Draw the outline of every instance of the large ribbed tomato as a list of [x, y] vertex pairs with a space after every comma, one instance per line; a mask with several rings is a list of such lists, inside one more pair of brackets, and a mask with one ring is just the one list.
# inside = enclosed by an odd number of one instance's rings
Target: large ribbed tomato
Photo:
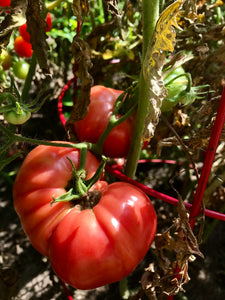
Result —
[[[100, 85], [96, 85], [91, 88], [90, 101], [89, 109], [87, 115], [83, 120], [74, 123], [74, 130], [77, 136], [80, 141], [85, 141], [93, 143], [96, 143], [106, 128], [113, 111], [116, 100], [123, 92], [123, 91], [105, 87]], [[125, 157], [128, 155], [134, 124], [134, 114], [127, 119], [123, 122], [115, 127], [110, 133], [106, 139], [103, 145], [103, 154], [109, 157]], [[118, 118], [120, 117], [118, 114]]]
[[[109, 185], [104, 181], [98, 181], [89, 194], [87, 202], [91, 204], [97, 193], [99, 202], [82, 210], [78, 203], [60, 202], [51, 204], [52, 196], [56, 197], [65, 193], [65, 188], [72, 177], [72, 166], [67, 157], [71, 159], [77, 168], [79, 161], [79, 149], [45, 146], [38, 146], [28, 154], [16, 178], [13, 191], [15, 208], [20, 218], [23, 227], [35, 248], [43, 254], [49, 257], [53, 268], [61, 279], [74, 287], [82, 289], [90, 289], [120, 280], [131, 272], [143, 258], [148, 250], [154, 238], [157, 223], [156, 216], [153, 206], [148, 197], [139, 189], [127, 183], [117, 182]], [[87, 179], [94, 173], [98, 165], [98, 160], [88, 151], [86, 163]]]

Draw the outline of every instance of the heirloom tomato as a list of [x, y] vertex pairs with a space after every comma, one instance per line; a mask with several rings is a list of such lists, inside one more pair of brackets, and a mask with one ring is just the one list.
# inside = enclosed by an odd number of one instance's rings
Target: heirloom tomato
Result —
[[[82, 120], [74, 123], [73, 127], [76, 134], [79, 140], [94, 143], [96, 143], [106, 128], [113, 111], [116, 100], [123, 92], [123, 91], [105, 87], [100, 85], [97, 85], [91, 88], [90, 101], [89, 109], [86, 117]], [[103, 152], [106, 156], [115, 158], [118, 157], [125, 157], [128, 155], [134, 124], [135, 118], [134, 114], [120, 124], [113, 128], [106, 139], [103, 145]], [[120, 117], [118, 114], [118, 118]]]
[[[38, 146], [28, 154], [16, 178], [13, 191], [15, 208], [20, 218], [23, 227], [36, 250], [49, 257], [54, 270], [61, 279], [75, 288], [90, 289], [117, 281], [128, 275], [145, 256], [155, 236], [157, 220], [153, 205], [147, 196], [139, 189], [127, 183], [119, 182], [111, 184], [99, 180], [89, 191], [87, 197], [82, 197], [82, 201], [60, 202], [52, 203], [52, 198], [64, 194], [72, 176], [72, 165], [68, 158], [72, 161], [77, 169], [79, 164], [80, 153], [79, 149], [48, 146]], [[87, 156], [85, 169], [87, 178], [91, 178], [100, 163], [93, 154], [87, 151]], [[86, 204], [82, 210], [82, 203]]]

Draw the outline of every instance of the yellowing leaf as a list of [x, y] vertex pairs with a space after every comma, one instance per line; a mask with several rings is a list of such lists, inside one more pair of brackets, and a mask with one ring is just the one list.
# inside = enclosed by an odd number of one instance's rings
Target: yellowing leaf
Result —
[[143, 140], [148, 140], [154, 135], [155, 129], [157, 125], [159, 120], [160, 110], [162, 102], [166, 95], [166, 90], [164, 86], [162, 75], [162, 70], [166, 60], [166, 53], [174, 51], [175, 38], [176, 36], [174, 27], [179, 28], [176, 18], [177, 14], [179, 11], [185, 0], [177, 0], [163, 11], [158, 20], [156, 25], [155, 30], [153, 37], [148, 46], [144, 60], [143, 65], [143, 76], [148, 85], [149, 89], [149, 108], [148, 115], [145, 121], [145, 128], [143, 134]]
[[102, 55], [103, 59], [106, 60], [112, 59], [114, 56], [114, 52], [112, 50], [108, 49], [106, 49], [106, 50]]

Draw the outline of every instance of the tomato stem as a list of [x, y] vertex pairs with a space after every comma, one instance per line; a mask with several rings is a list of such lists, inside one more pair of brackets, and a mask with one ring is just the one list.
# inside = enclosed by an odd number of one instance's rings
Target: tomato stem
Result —
[[84, 142], [75, 144], [75, 143], [63, 143], [49, 141], [30, 138], [16, 134], [15, 134], [8, 129], [2, 124], [0, 122], [0, 131], [2, 131], [7, 137], [11, 144], [17, 141], [20, 142], [24, 142], [32, 144], [41, 145], [51, 146], [73, 148], [81, 149], [85, 147], [89, 149], [91, 149], [92, 145], [91, 143]]
[[[125, 174], [132, 178], [134, 178], [136, 171], [141, 150], [142, 144], [142, 135], [144, 128], [145, 120], [147, 116], [148, 110], [148, 86], [144, 78], [143, 74], [143, 70], [141, 70], [139, 84], [139, 90], [138, 105], [135, 125], [134, 130], [132, 137], [131, 145], [125, 169]], [[145, 53], [146, 55], [147, 48], [152, 39], [157, 21], [159, 16], [159, 5], [160, 1], [158, 0], [148, 1], [150, 0], [143, 0], [142, 3], [143, 30], [143, 40], [142, 61], [144, 61]]]
[[102, 156], [102, 159], [94, 175], [89, 179], [85, 181], [85, 185], [86, 185], [88, 190], [99, 180], [104, 170], [107, 159], [105, 156]]
[[111, 117], [106, 128], [100, 137], [97, 143], [93, 144], [93, 145], [91, 148], [92, 150], [98, 154], [101, 154], [102, 152], [102, 148], [105, 141], [112, 129], [120, 124], [128, 118], [128, 117], [132, 115], [136, 108], [136, 106], [134, 105], [122, 116], [119, 118], [117, 118], [115, 114], [116, 114], [118, 109], [117, 108], [115, 113], [114, 111]]
[[82, 171], [85, 169], [86, 158], [87, 152], [87, 147], [83, 147], [82, 149], [81, 147], [80, 154], [79, 169], [77, 170]]

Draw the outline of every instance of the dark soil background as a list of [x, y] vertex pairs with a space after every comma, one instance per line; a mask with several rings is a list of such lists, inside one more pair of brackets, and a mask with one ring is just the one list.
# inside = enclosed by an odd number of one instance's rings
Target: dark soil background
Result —
[[[22, 162], [23, 157], [8, 165], [0, 175], [0, 300], [8, 300], [12, 299], [17, 300], [47, 300], [68, 299], [65, 291], [61, 282], [52, 270], [48, 260], [40, 255], [32, 246], [22, 230], [18, 217], [13, 209], [12, 188], [16, 173]], [[204, 300], [225, 300], [225, 294], [225, 223], [221, 221], [216, 222], [207, 218], [206, 221], [206, 229], [210, 231], [207, 239], [201, 246], [201, 250], [206, 259], [197, 258], [194, 262], [189, 264], [189, 275], [191, 278], [190, 282], [184, 286], [185, 292], [181, 292], [173, 299]], [[60, 139], [64, 139], [65, 135], [64, 130], [59, 121], [56, 109], [56, 101], [54, 100], [46, 104], [42, 110], [23, 127], [23, 134], [27, 136], [31, 136], [35, 130], [35, 138], [40, 138], [44, 137], [51, 140]], [[119, 285], [117, 283], [91, 291], [81, 291], [68, 287], [71, 294], [75, 300], [83, 300], [87, 299], [94, 300], [111, 300], [121, 299], [119, 291]], [[176, 214], [176, 208], [157, 199], [152, 199], [158, 215], [158, 233], [170, 226], [173, 219]], [[138, 289], [141, 276], [145, 267], [152, 262], [153, 258], [152, 250], [150, 250], [146, 257], [132, 274], [128, 278], [128, 285], [130, 289]], [[147, 176], [149, 181], [153, 177], [157, 183], [157, 177], [164, 176], [168, 176], [171, 170], [164, 167], [145, 167], [138, 168], [139, 177], [143, 179]], [[153, 187], [163, 192], [163, 186], [154, 186], [154, 181], [152, 180]], [[24, 145], [26, 150], [24, 156], [32, 147], [28, 145]], [[168, 187], [164, 187], [166, 193]]]

